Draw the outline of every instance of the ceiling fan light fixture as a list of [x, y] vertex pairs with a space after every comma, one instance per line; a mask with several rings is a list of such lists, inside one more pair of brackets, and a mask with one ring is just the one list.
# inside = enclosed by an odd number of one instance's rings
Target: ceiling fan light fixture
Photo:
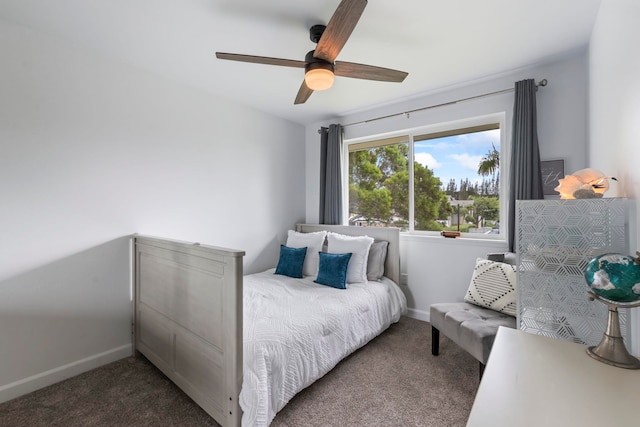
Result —
[[307, 65], [304, 79], [308, 88], [315, 91], [325, 90], [330, 88], [333, 85], [334, 79], [333, 65], [329, 63], [321, 63], [318, 62]]

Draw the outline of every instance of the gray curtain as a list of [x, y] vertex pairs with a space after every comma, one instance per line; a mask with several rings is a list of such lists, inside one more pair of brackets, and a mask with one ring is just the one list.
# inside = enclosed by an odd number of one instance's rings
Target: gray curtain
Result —
[[340, 225], [342, 222], [342, 186], [341, 165], [342, 127], [338, 124], [331, 124], [328, 129], [325, 127], [321, 128], [321, 154], [320, 177], [320, 201], [319, 224], [335, 224]]
[[515, 96], [513, 116], [512, 154], [509, 185], [510, 189], [508, 221], [509, 227], [508, 233], [509, 251], [514, 252], [518, 250], [515, 246], [516, 234], [516, 200], [544, 199], [540, 162], [537, 131], [536, 96], [536, 85], [534, 79], [529, 79], [516, 82], [515, 87]]

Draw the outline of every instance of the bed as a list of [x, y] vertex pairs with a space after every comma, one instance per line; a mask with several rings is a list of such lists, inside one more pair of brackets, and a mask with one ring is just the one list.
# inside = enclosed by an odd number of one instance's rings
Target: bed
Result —
[[136, 235], [134, 241], [135, 264], [134, 323], [135, 347], [180, 387], [222, 426], [266, 426], [294, 395], [328, 372], [341, 360], [382, 332], [406, 310], [406, 301], [398, 286], [400, 274], [399, 255], [399, 234], [398, 229], [298, 224], [295, 233], [315, 233], [328, 231], [348, 236], [369, 236], [379, 242], [388, 242], [383, 278], [349, 285], [345, 290], [317, 284], [314, 276], [291, 277], [275, 273], [281, 266], [260, 273], [242, 276], [242, 251]]

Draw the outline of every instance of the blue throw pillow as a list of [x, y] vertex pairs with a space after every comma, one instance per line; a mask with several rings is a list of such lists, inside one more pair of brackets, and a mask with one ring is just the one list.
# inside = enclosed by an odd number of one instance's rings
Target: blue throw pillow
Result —
[[324, 285], [330, 286], [341, 289], [346, 289], [346, 281], [347, 269], [352, 253], [336, 254], [320, 252], [319, 269], [315, 282]]
[[302, 272], [307, 249], [306, 247], [300, 248], [291, 248], [281, 244], [280, 249], [280, 255], [278, 264], [276, 268], [275, 274], [283, 275], [295, 278], [302, 278], [303, 276]]

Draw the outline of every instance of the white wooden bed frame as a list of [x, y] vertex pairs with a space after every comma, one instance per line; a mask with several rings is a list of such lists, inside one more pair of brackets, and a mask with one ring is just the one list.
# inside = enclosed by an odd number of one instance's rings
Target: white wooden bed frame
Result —
[[240, 426], [241, 414], [238, 399], [242, 384], [242, 280], [243, 274], [242, 263], [245, 252], [182, 242], [134, 235], [135, 273], [134, 348], [145, 356], [220, 424], [224, 426]]
[[[222, 426], [240, 426], [242, 415], [238, 400], [242, 385], [243, 346], [242, 299], [243, 270], [242, 263], [245, 252], [236, 250], [139, 235], [134, 235], [134, 348], [146, 357]], [[312, 232], [324, 230], [355, 236], [367, 235], [377, 240], [385, 240], [389, 242], [384, 275], [400, 284], [399, 232], [397, 228], [356, 227], [309, 224], [298, 224], [295, 229], [300, 232]]]

